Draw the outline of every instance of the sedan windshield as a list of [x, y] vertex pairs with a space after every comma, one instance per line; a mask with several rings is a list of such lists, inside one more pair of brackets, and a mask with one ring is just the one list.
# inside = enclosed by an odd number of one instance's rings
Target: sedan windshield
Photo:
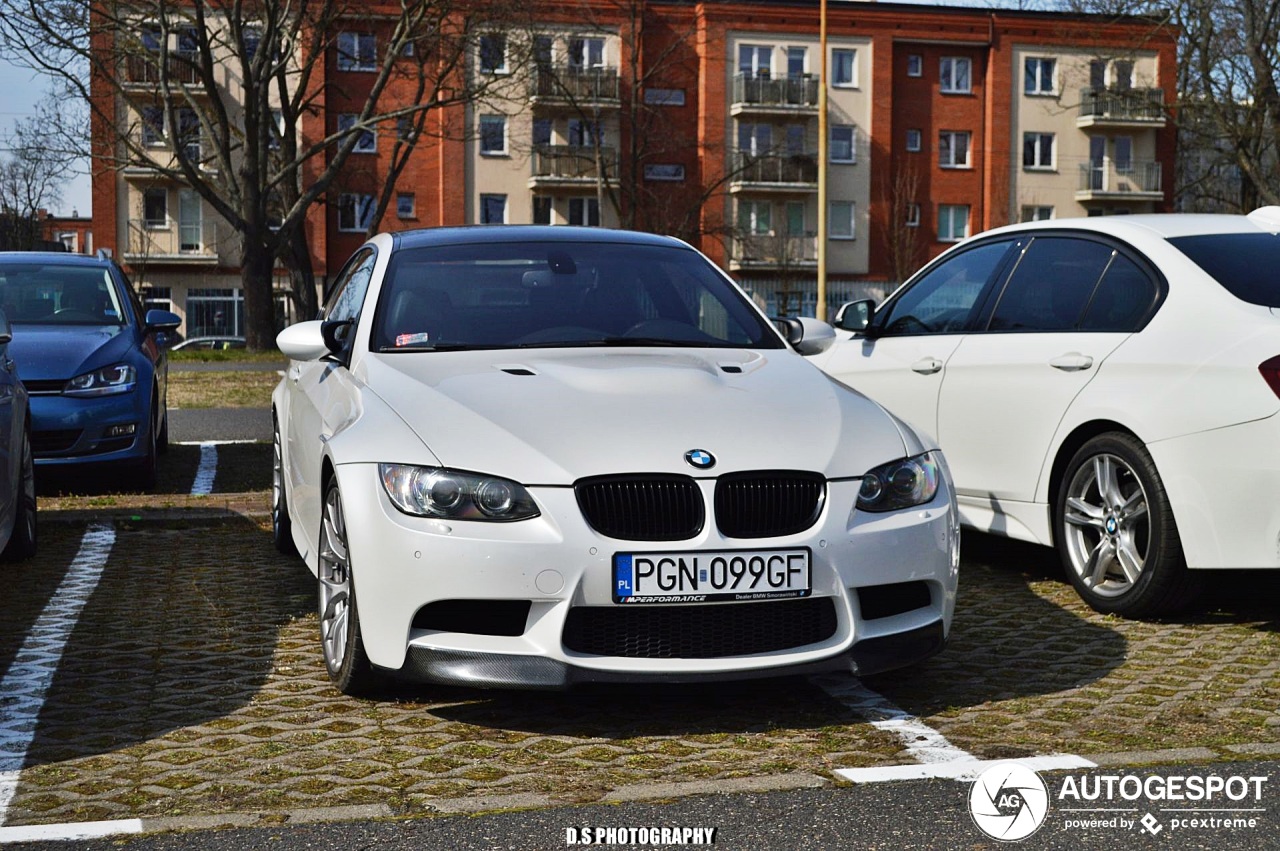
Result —
[[394, 254], [381, 290], [372, 343], [373, 351], [441, 351], [462, 349], [591, 346], [672, 346], [781, 348], [781, 340], [731, 283], [695, 251], [674, 247], [617, 243], [532, 242], [478, 243], [405, 249]]
[[0, 264], [0, 304], [10, 322], [16, 324], [103, 325], [117, 326], [124, 324], [124, 312], [109, 272], [101, 268], [60, 264], [24, 264]]

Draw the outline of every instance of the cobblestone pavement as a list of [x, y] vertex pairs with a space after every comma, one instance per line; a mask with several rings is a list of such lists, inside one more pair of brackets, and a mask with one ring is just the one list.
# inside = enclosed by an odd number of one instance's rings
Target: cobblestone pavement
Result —
[[[594, 688], [548, 694], [405, 686], [371, 700], [348, 699], [329, 687], [317, 645], [314, 581], [300, 561], [279, 556], [270, 544], [264, 492], [199, 499], [160, 496], [53, 500], [37, 559], [8, 569], [0, 636], [0, 672], [6, 669], [75, 555], [84, 528], [105, 518], [118, 532], [97, 590], [81, 615], [50, 690], [5, 823], [18, 824], [293, 810], [377, 803], [400, 813], [419, 813], [473, 798], [512, 806], [600, 800], [649, 784], [804, 776], [832, 781], [831, 769], [911, 762], [898, 738], [876, 729], [806, 679], [698, 687]], [[968, 535], [952, 644], [941, 656], [914, 668], [869, 679], [867, 684], [971, 753], [984, 758], [1202, 747], [1223, 758], [1280, 743], [1280, 654], [1274, 577], [1225, 577], [1208, 613], [1168, 623], [1136, 623], [1095, 614], [1079, 602], [1048, 550]]]

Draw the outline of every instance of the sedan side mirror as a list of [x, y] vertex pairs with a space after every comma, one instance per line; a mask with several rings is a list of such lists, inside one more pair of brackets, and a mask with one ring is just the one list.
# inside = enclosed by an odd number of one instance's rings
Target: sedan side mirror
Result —
[[277, 336], [276, 343], [281, 352], [293, 361], [311, 361], [318, 360], [330, 352], [322, 331], [322, 320], [313, 320], [298, 323], [285, 328]]
[[870, 298], [843, 303], [836, 314], [833, 324], [838, 329], [856, 332], [865, 331], [875, 313], [875, 301]]
[[830, 347], [836, 338], [835, 329], [825, 322], [811, 317], [788, 317], [774, 320], [787, 342], [799, 353], [806, 356], [818, 354]]
[[176, 314], [171, 312], [157, 309], [151, 309], [146, 312], [144, 322], [144, 333], [169, 332], [176, 330], [182, 324], [182, 318]]

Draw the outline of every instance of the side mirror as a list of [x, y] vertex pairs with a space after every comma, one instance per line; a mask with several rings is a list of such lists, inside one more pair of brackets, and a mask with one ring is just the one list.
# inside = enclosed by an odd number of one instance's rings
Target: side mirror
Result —
[[354, 320], [345, 319], [343, 320], [325, 320], [321, 322], [321, 332], [323, 341], [329, 353], [334, 354], [339, 354], [343, 352], [354, 328]]
[[182, 323], [182, 318], [176, 314], [171, 312], [157, 309], [151, 309], [146, 312], [144, 322], [144, 333], [169, 332], [176, 330]]
[[297, 323], [281, 330], [276, 339], [277, 348], [291, 360], [308, 361], [318, 360], [330, 353], [322, 331], [322, 320], [314, 320]]
[[788, 317], [774, 320], [777, 326], [788, 342], [799, 354], [807, 356], [823, 352], [833, 344], [836, 338], [835, 328], [825, 322], [811, 317]]
[[875, 313], [875, 301], [871, 299], [864, 299], [844, 303], [839, 308], [832, 324], [838, 329], [856, 332], [865, 331]]

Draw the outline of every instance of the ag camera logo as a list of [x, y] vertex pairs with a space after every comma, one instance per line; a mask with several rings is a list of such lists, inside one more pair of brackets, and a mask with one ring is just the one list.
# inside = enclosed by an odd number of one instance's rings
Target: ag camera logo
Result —
[[991, 838], [1002, 841], [1018, 841], [1035, 833], [1045, 821], [1049, 806], [1049, 795], [1045, 785], [1036, 772], [1017, 763], [1000, 763], [985, 770], [975, 781], [970, 789], [969, 804], [971, 816], [976, 826]]

